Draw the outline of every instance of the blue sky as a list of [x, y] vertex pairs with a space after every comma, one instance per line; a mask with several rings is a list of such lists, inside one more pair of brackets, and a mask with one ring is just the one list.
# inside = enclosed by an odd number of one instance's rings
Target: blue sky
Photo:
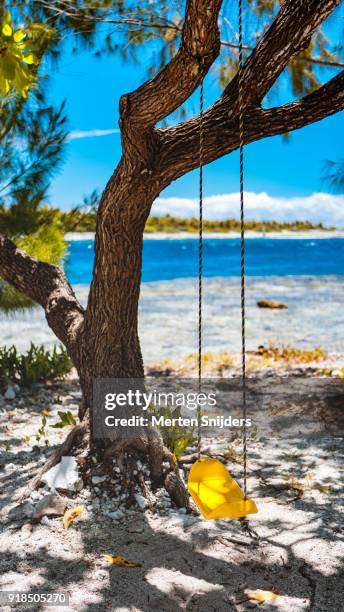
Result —
[[[66, 148], [64, 164], [52, 184], [50, 194], [50, 204], [66, 209], [81, 203], [83, 197], [96, 188], [100, 191], [104, 188], [120, 157], [120, 137], [118, 132], [101, 136], [99, 132], [118, 129], [118, 103], [121, 95], [139, 86], [144, 79], [150, 59], [147, 52], [140, 66], [124, 64], [118, 57], [105, 56], [97, 59], [85, 50], [73, 56], [67, 45], [59, 63], [50, 79], [49, 92], [50, 98], [56, 103], [65, 99], [71, 137]], [[246, 147], [246, 189], [253, 194], [265, 192], [278, 203], [281, 198], [292, 198], [296, 201], [322, 191], [327, 191], [327, 187], [322, 181], [325, 159], [339, 160], [342, 156], [342, 144], [344, 123], [343, 112], [296, 132], [287, 140], [280, 137], [269, 138]], [[236, 153], [208, 165], [205, 171], [205, 195], [210, 196], [233, 193], [238, 191], [238, 158]], [[171, 184], [161, 195], [163, 203], [165, 198], [190, 199], [197, 197], [197, 178], [194, 172]], [[206, 79], [206, 104], [211, 104], [219, 94], [216, 76], [212, 73]], [[189, 105], [190, 112], [197, 112], [196, 100], [192, 99]], [[338, 196], [333, 199], [337, 209], [339, 204], [344, 205], [343, 197]], [[280, 104], [286, 100], [282, 93]], [[99, 134], [90, 137], [95, 129]], [[179, 213], [183, 213], [182, 199]], [[344, 215], [340, 224], [344, 224]]]

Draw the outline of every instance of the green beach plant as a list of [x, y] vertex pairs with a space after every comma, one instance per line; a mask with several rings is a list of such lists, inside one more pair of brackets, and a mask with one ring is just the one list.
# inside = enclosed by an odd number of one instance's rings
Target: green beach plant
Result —
[[[189, 430], [182, 426], [177, 424], [170, 426], [159, 426], [157, 427], [161, 434], [164, 443], [176, 460], [184, 453], [187, 448], [195, 443], [196, 438], [194, 434], [193, 429]], [[164, 421], [167, 419], [178, 419], [181, 415], [181, 410], [179, 406], [173, 409], [169, 407], [159, 407], [159, 409], [153, 405], [151, 405], [149, 410], [151, 416], [164, 417]]]
[[58, 429], [62, 429], [66, 427], [70, 427], [75, 425], [76, 423], [75, 417], [73, 415], [70, 411], [58, 411], [58, 414], [60, 419], [61, 420], [56, 423], [50, 426], [53, 428]]
[[72, 364], [66, 350], [62, 345], [56, 346], [51, 350], [46, 349], [43, 345], [36, 345], [32, 342], [30, 347], [26, 353], [19, 353], [15, 346], [5, 347], [0, 347], [0, 380], [4, 383], [9, 382], [18, 384], [22, 386], [28, 386], [33, 383], [63, 377], [71, 370]]
[[266, 347], [260, 346], [254, 355], [260, 356], [264, 359], [271, 359], [274, 361], [279, 361], [303, 364], [308, 363], [322, 361], [327, 358], [327, 353], [319, 347], [312, 349], [304, 349], [288, 345], [279, 347], [275, 346], [270, 342]]
[[49, 440], [47, 426], [47, 419], [46, 415], [42, 414], [40, 425], [35, 436], [37, 442], [39, 442], [43, 439], [45, 446], [49, 446]]

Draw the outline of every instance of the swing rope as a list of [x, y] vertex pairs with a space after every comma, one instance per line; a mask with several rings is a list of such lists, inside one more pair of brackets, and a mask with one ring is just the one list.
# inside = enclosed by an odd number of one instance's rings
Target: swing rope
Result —
[[[258, 512], [255, 501], [247, 497], [247, 443], [245, 423], [246, 419], [246, 372], [245, 349], [245, 230], [244, 207], [244, 115], [243, 92], [241, 83], [243, 68], [242, 0], [238, 0], [239, 12], [239, 36], [240, 40], [239, 51], [238, 93], [239, 113], [240, 193], [241, 245], [241, 288], [240, 292], [241, 304], [241, 317], [242, 359], [241, 363], [242, 385], [242, 400], [243, 424], [242, 435], [244, 460], [243, 465], [243, 488], [233, 479], [228, 471], [218, 459], [210, 458], [201, 458], [201, 413], [200, 402], [197, 402], [197, 415], [198, 419], [197, 436], [197, 444], [198, 460], [191, 467], [188, 480], [188, 489], [197, 507], [206, 519], [239, 519], [242, 527], [247, 534], [256, 537], [249, 527], [247, 516]], [[203, 171], [205, 158], [204, 153], [204, 83], [202, 78], [200, 85], [200, 92], [199, 105], [200, 109], [199, 128], [199, 240], [198, 267], [198, 388], [200, 393], [202, 386], [202, 367], [203, 269]], [[202, 70], [202, 60], [200, 60], [200, 70]]]
[[244, 204], [244, 119], [243, 96], [242, 78], [243, 60], [243, 29], [242, 25], [243, 19], [243, 4], [242, 0], [238, 0], [238, 15], [239, 37], [239, 66], [238, 89], [239, 119], [239, 143], [240, 205], [241, 251], [241, 337], [242, 361], [241, 365], [242, 373], [242, 413], [243, 423], [242, 432], [243, 454], [243, 486], [244, 498], [246, 501], [247, 495], [247, 444], [246, 421], [247, 412], [246, 395], [246, 317], [245, 288], [245, 227]]
[[[243, 57], [243, 0], [238, 0], [238, 33], [239, 59], [238, 89], [239, 123], [239, 142], [240, 206], [240, 240], [241, 250], [240, 254], [241, 280], [241, 346], [242, 412], [243, 423], [242, 432], [243, 460], [243, 486], [244, 500], [247, 500], [247, 437], [245, 424], [247, 415], [246, 388], [246, 349], [245, 282], [245, 227], [244, 204], [244, 113], [242, 79]], [[198, 280], [198, 388], [200, 393], [202, 382], [202, 317], [203, 295], [203, 177], [204, 155], [204, 80], [202, 79], [200, 86], [200, 92], [199, 105], [200, 109], [199, 132], [199, 237]], [[197, 438], [197, 447], [198, 459], [201, 459], [201, 411], [198, 403], [197, 410], [198, 423]]]
[[[202, 316], [203, 294], [203, 209], [203, 145], [204, 127], [203, 123], [204, 107], [204, 82], [203, 78], [200, 87], [200, 98], [199, 102], [200, 108], [199, 152], [199, 255], [198, 262], [199, 266], [198, 283], [198, 393], [201, 393], [202, 377]], [[197, 421], [198, 425], [197, 436], [197, 447], [198, 459], [201, 459], [201, 410], [199, 402], [197, 404]]]

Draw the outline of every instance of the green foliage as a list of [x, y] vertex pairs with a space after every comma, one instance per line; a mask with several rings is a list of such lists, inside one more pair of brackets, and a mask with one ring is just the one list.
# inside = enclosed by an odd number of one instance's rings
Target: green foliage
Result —
[[[180, 43], [185, 7], [185, 0], [86, 0], [30, 2], [26, 0], [10, 0], [0, 8], [0, 155], [2, 162], [0, 169], [0, 230], [20, 242], [28, 236], [36, 234], [41, 226], [41, 206], [45, 199], [51, 177], [59, 166], [65, 135], [64, 110], [47, 107], [43, 95], [46, 79], [41, 78], [41, 60], [56, 59], [67, 36], [74, 35], [75, 53], [83, 44], [96, 55], [119, 54], [124, 61], [140, 61], [140, 51], [144, 50], [145, 58], [150, 57], [148, 72], [151, 77], [174, 56]], [[332, 44], [320, 27], [310, 41], [309, 46], [294, 58], [282, 76], [284, 89], [298, 96], [313, 90], [319, 86], [321, 65], [339, 62], [341, 48]], [[236, 9], [224, 2], [220, 20], [222, 45], [220, 56], [214, 67], [223, 85], [235, 74], [238, 63], [237, 20]], [[247, 0], [245, 11], [245, 54], [249, 55], [276, 14], [281, 4], [281, 0]], [[66, 231], [91, 231], [95, 229], [96, 213], [93, 204], [88, 210], [77, 208], [70, 213], [58, 216]], [[147, 222], [146, 231], [197, 231], [194, 220], [187, 221], [186, 228], [180, 219], [175, 224], [166, 218], [164, 227], [162, 221], [153, 217]], [[8, 311], [15, 306], [26, 307], [31, 305], [30, 300], [8, 289], [3, 282], [0, 287], [0, 304]], [[302, 230], [318, 227], [299, 221], [290, 227], [272, 222], [258, 225], [253, 223], [251, 228], [266, 231], [282, 229]], [[206, 222], [205, 231], [238, 231], [238, 222], [229, 221], [218, 223]], [[44, 247], [38, 246], [37, 235], [31, 239], [35, 244], [35, 255]], [[52, 249], [54, 261], [59, 248], [59, 240]], [[41, 231], [42, 242], [46, 232]], [[149, 47], [154, 53], [146, 53]]]
[[[58, 211], [42, 207], [51, 176], [58, 168], [61, 157], [63, 144], [65, 139], [63, 106], [56, 110], [44, 105], [44, 101], [39, 96], [35, 102], [15, 103], [9, 102], [2, 108], [2, 114], [5, 119], [5, 125], [0, 137], [0, 155], [2, 159], [0, 170], [0, 232], [14, 240], [18, 246], [34, 257], [58, 265], [62, 262], [65, 251], [62, 228]], [[6, 312], [19, 308], [27, 308], [33, 305], [31, 300], [4, 282], [0, 280], [0, 308]]]
[[86, 232], [95, 231], [97, 212], [100, 200], [100, 196], [97, 190], [93, 190], [89, 196], [84, 197], [82, 204], [75, 207], [71, 210], [67, 212], [61, 212], [60, 219], [65, 232], [72, 232], [76, 231], [81, 232]]
[[74, 208], [72, 211], [65, 212], [61, 212], [61, 222], [65, 232], [95, 232], [96, 226], [96, 214], [92, 212], [83, 212]]
[[23, 386], [27, 386], [33, 383], [62, 377], [68, 373], [72, 367], [72, 363], [63, 345], [59, 347], [54, 346], [53, 350], [48, 350], [42, 345], [36, 345], [31, 343], [30, 347], [26, 353], [19, 354], [15, 346], [7, 347], [0, 347], [0, 380], [13, 382]]
[[31, 23], [25, 28], [21, 27], [17, 30], [12, 22], [11, 13], [7, 10], [4, 15], [0, 27], [0, 46], [1, 50], [0, 59], [0, 96], [7, 98], [12, 92], [26, 98], [31, 87], [36, 83], [37, 77], [37, 72], [42, 56], [41, 49], [43, 37], [51, 36], [52, 32], [49, 28], [38, 23]]
[[39, 428], [35, 436], [35, 437], [38, 443], [42, 439], [43, 439], [46, 446], [50, 445], [49, 444], [48, 432], [46, 428], [47, 424], [47, 419], [45, 415], [43, 415], [41, 421]]
[[19, 231], [9, 228], [11, 234], [21, 233], [24, 228], [29, 233], [26, 225], [29, 220], [30, 214], [34, 214], [45, 198], [51, 176], [58, 170], [62, 157], [62, 149], [66, 136], [66, 120], [64, 114], [64, 104], [57, 109], [46, 106], [44, 99], [39, 95], [24, 103], [9, 101], [2, 109], [1, 115], [0, 144], [0, 155], [2, 162], [0, 169], [0, 204], [2, 208], [16, 205], [18, 212], [18, 217], [20, 224]]
[[[268, 96], [269, 101], [275, 98], [282, 83], [284, 91], [290, 89], [293, 96], [298, 97], [314, 91], [321, 85], [321, 73], [326, 70], [337, 68], [336, 64], [341, 61], [341, 49], [325, 36], [324, 30], [321, 26], [315, 33], [309, 43], [308, 47], [293, 58]], [[276, 15], [283, 0], [247, 0], [247, 5], [245, 19], [247, 25], [244, 30], [244, 56], [248, 57]], [[220, 60], [216, 67], [220, 84], [223, 88], [235, 74], [238, 68], [238, 44], [235, 17], [232, 22], [231, 15], [224, 19], [222, 27], [223, 31], [222, 40], [227, 43], [223, 47]]]
[[[195, 217], [187, 219], [166, 215], [160, 217], [156, 216], [152, 216], [148, 218], [145, 228], [145, 232], [166, 232], [170, 233], [179, 232], [183, 232], [198, 233], [199, 220]], [[276, 221], [251, 221], [247, 220], [245, 223], [246, 230], [265, 232], [272, 232], [284, 230], [293, 231], [304, 231], [318, 229], [325, 229], [321, 223], [315, 225], [307, 221], [302, 221], [286, 222], [280, 223]], [[213, 221], [203, 220], [203, 228], [205, 232], [240, 232], [240, 221], [235, 219], [230, 219], [223, 221]]]
[[[12, 0], [11, 4], [21, 16], [34, 22], [50, 24], [61, 39], [68, 35], [74, 34], [74, 52], [84, 45], [97, 56], [104, 54], [117, 54], [126, 62], [140, 62], [140, 52], [143, 50], [149, 76], [155, 75], [175, 54], [180, 44], [185, 8], [185, 0], [139, 0], [67, 0], [57, 5], [54, 1], [28, 3], [23, 0]], [[327, 39], [322, 28], [319, 28], [310, 41], [309, 47], [294, 58], [282, 76], [283, 86], [297, 95], [311, 91], [320, 85], [322, 65], [313, 60], [329, 63], [340, 61], [340, 48]], [[222, 47], [220, 56], [213, 68], [217, 75], [222, 86], [226, 85], [238, 68], [238, 56], [237, 7], [228, 3], [223, 3], [220, 19]], [[247, 0], [245, 7], [244, 32], [245, 54], [249, 55], [276, 15], [283, 0]], [[57, 49], [55, 44], [52, 51], [56, 55]]]
[[340, 59], [338, 55], [335, 51], [331, 51], [330, 43], [321, 30], [319, 30], [310, 42], [309, 46], [291, 61], [289, 65], [288, 70], [290, 77], [292, 92], [295, 97], [299, 97], [315, 91], [321, 84], [319, 77], [319, 66], [325, 67], [321, 64], [312, 63], [312, 58], [316, 58], [322, 62], [327, 63], [335, 62]]
[[60, 429], [67, 427], [73, 426], [77, 423], [73, 415], [70, 411], [62, 412], [64, 411], [58, 411], [58, 414], [60, 418], [60, 421], [50, 426], [53, 428]]
[[17, 246], [30, 255], [42, 261], [48, 262], [57, 265], [59, 264], [66, 251], [66, 245], [64, 241], [60, 226], [57, 222], [43, 223], [35, 233], [19, 238], [16, 242]]
[[[65, 252], [62, 229], [59, 225], [56, 213], [41, 210], [49, 186], [50, 178], [58, 168], [66, 135], [65, 128], [64, 106], [54, 109], [46, 105], [42, 91], [38, 88], [39, 67], [44, 54], [53, 48], [56, 41], [56, 31], [38, 20], [34, 20], [21, 2], [8, 3], [9, 10], [0, 9], [0, 126], [0, 156], [2, 160], [0, 168], [0, 231], [14, 240], [18, 246], [36, 258], [56, 264], [60, 264]], [[0, 307], [7, 312], [16, 308], [26, 308], [32, 306], [31, 300], [12, 288], [4, 282], [0, 280]], [[15, 28], [13, 20], [21, 24], [19, 28]]]
[[[157, 426], [161, 434], [164, 443], [177, 460], [189, 446], [193, 445], [196, 439], [192, 431], [189, 431], [184, 427], [177, 424], [169, 427], [163, 426]], [[150, 414], [158, 417], [163, 416], [164, 420], [169, 419], [178, 419], [181, 415], [181, 410], [179, 406], [173, 409], [166, 407], [157, 407], [150, 405]]]
[[[30, 255], [39, 260], [59, 265], [66, 251], [66, 244], [63, 237], [63, 233], [59, 224], [55, 221], [42, 224], [35, 233], [20, 237], [16, 241], [16, 245]], [[0, 307], [3, 312], [7, 313], [32, 307], [34, 304], [31, 299], [4, 281], [0, 279]]]

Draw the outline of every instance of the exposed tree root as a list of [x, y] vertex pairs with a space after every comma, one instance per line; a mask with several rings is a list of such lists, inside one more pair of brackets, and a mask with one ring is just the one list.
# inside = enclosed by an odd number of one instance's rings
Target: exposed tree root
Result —
[[187, 492], [184, 484], [177, 473], [172, 471], [167, 474], [165, 481], [165, 487], [171, 498], [173, 500], [177, 507], [185, 507], [189, 510], [189, 500]]
[[[124, 452], [138, 456], [143, 455], [149, 458], [150, 473], [153, 485], [154, 486], [164, 485], [176, 507], [185, 507], [189, 510], [189, 503], [188, 494], [184, 484], [179, 475], [178, 468], [171, 453], [163, 444], [161, 437], [158, 432], [151, 428], [148, 431], [148, 436], [145, 440], [141, 435], [124, 441], [119, 441], [108, 448], [105, 452], [107, 458], [117, 455]], [[151, 507], [151, 501], [150, 496], [145, 489], [141, 482], [142, 491]], [[167, 468], [163, 469], [164, 462], [168, 464]]]
[[[150, 475], [154, 487], [164, 485], [173, 502], [179, 507], [190, 509], [188, 494], [184, 484], [179, 475], [178, 468], [171, 453], [163, 444], [160, 434], [152, 428], [147, 428], [143, 434], [135, 435], [129, 438], [112, 441], [110, 446], [104, 449], [103, 454], [104, 463], [111, 467], [111, 458], [116, 456], [117, 460], [124, 454], [135, 457], [148, 457], [150, 470]], [[45, 463], [31, 480], [19, 498], [20, 503], [30, 496], [32, 492], [39, 487], [43, 475], [60, 461], [62, 457], [78, 450], [81, 446], [85, 447], [90, 441], [89, 422], [87, 415], [83, 422], [74, 427], [65, 440], [49, 457]], [[148, 490], [143, 478], [140, 482], [142, 492], [147, 499], [150, 508], [153, 509], [154, 505], [153, 494]]]
[[132, 430], [128, 436], [115, 437], [111, 440], [111, 444], [104, 450], [104, 459], [107, 460], [124, 452], [142, 454], [148, 457], [152, 481], [156, 483], [160, 482], [162, 478], [162, 465], [166, 451], [163, 445], [162, 439], [158, 431], [151, 427], [136, 428]]
[[140, 474], [139, 477], [139, 481], [143, 495], [147, 500], [148, 505], [149, 509], [153, 512], [155, 511], [155, 506], [156, 504], [154, 496], [147, 486], [145, 482], [144, 478], [142, 474]]

